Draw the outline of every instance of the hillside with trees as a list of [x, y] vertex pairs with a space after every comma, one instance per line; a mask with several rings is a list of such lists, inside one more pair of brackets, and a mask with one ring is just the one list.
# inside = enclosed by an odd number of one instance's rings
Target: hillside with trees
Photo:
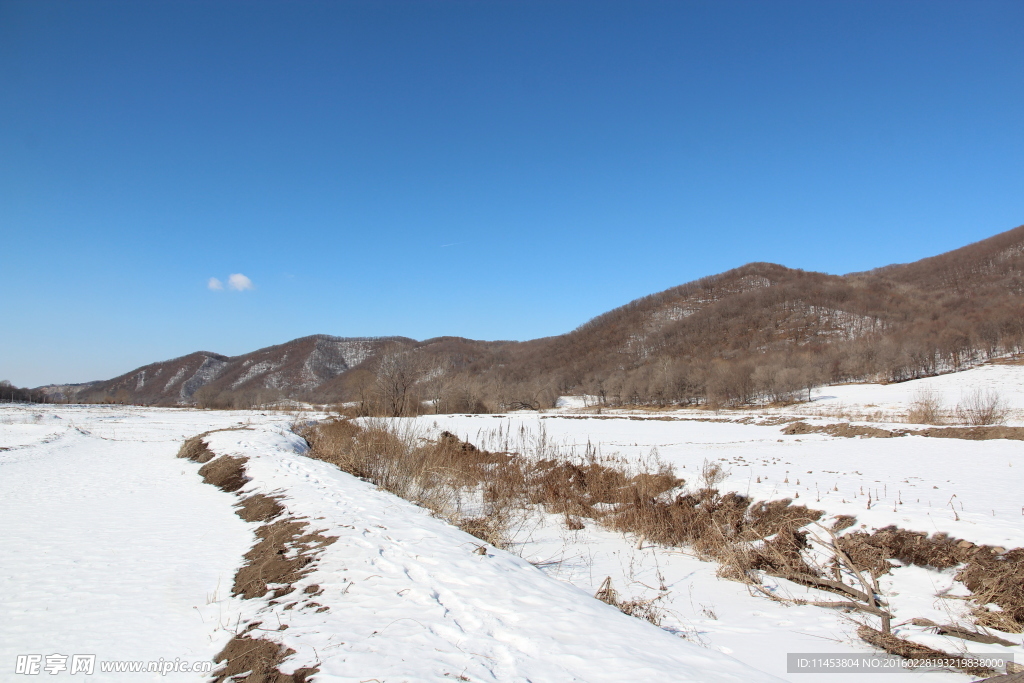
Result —
[[599, 316], [563, 335], [522, 342], [490, 342], [448, 337], [419, 341], [406, 338], [343, 338], [315, 335], [233, 358], [204, 351], [140, 368], [117, 378], [80, 387], [67, 399], [213, 407], [255, 407], [290, 399], [323, 403], [356, 403], [364, 412], [393, 415], [421, 412], [487, 412], [550, 407], [560, 395], [585, 394], [607, 404], [730, 405], [798, 400], [816, 385], [856, 381], [897, 382], [961, 369], [1024, 348], [1024, 225], [960, 249], [912, 263], [841, 276], [798, 270], [770, 263], [753, 263], [644, 297]]

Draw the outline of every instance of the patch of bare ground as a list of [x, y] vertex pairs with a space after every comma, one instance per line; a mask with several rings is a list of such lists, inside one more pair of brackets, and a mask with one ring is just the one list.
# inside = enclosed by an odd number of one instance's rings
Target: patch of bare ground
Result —
[[913, 435], [941, 438], [953, 438], [971, 440], [986, 440], [995, 439], [1024, 440], [1024, 428], [1020, 427], [996, 426], [976, 426], [972, 427], [956, 427], [934, 428], [910, 432]]
[[280, 498], [261, 494], [254, 494], [240, 500], [235, 506], [237, 514], [244, 520], [248, 522], [266, 522], [271, 520], [283, 513], [285, 509], [280, 503]]
[[233, 638], [215, 658], [216, 663], [223, 663], [222, 667], [214, 674], [214, 683], [226, 681], [248, 681], [252, 683], [304, 683], [318, 670], [314, 668], [301, 668], [290, 674], [281, 674], [279, 667], [283, 661], [295, 651], [268, 640], [244, 635], [240, 635]]
[[814, 433], [821, 433], [837, 437], [850, 438], [858, 437], [877, 438], [890, 438], [904, 436], [909, 432], [905, 430], [888, 430], [870, 426], [856, 425], [848, 423], [835, 423], [824, 425], [812, 425], [801, 420], [790, 424], [781, 431], [785, 435], [802, 435]]
[[276, 599], [295, 591], [294, 584], [312, 570], [312, 564], [321, 549], [334, 542], [337, 538], [324, 536], [318, 532], [311, 532], [306, 522], [290, 517], [286, 517], [276, 521], [267, 523], [259, 527], [256, 532], [258, 542], [244, 555], [246, 562], [237, 572], [234, 579], [233, 594], [248, 599], [262, 597], [272, 590], [271, 597]]
[[[337, 539], [311, 529], [305, 520], [288, 515], [280, 497], [261, 494], [242, 495], [239, 491], [248, 481], [245, 472], [246, 457], [215, 456], [204, 439], [209, 432], [185, 440], [177, 456], [204, 465], [198, 470], [204, 482], [240, 496], [234, 510], [246, 522], [263, 522], [256, 530], [257, 542], [244, 556], [245, 561], [235, 574], [232, 593], [246, 599], [261, 598], [269, 593], [272, 601], [296, 592], [296, 583], [311, 571], [319, 552]], [[231, 640], [214, 659], [221, 667], [213, 675], [216, 683], [224, 681], [258, 683], [305, 683], [318, 668], [301, 668], [288, 675], [278, 670], [282, 662], [294, 652], [268, 639], [248, 635], [260, 622], [253, 622]], [[299, 598], [309, 601], [317, 593], [306, 588]], [[307, 602], [307, 606], [325, 609], [319, 603]]]
[[890, 438], [906, 436], [919, 436], [937, 438], [950, 438], [970, 440], [986, 440], [997, 439], [1024, 440], [1024, 427], [992, 426], [952, 427], [936, 427], [919, 430], [902, 429], [890, 430], [863, 425], [856, 425], [848, 423], [834, 423], [823, 425], [812, 425], [801, 420], [788, 425], [781, 432], [787, 435], [801, 435], [815, 433], [821, 433], [837, 437], [850, 438], [860, 437], [867, 438]]

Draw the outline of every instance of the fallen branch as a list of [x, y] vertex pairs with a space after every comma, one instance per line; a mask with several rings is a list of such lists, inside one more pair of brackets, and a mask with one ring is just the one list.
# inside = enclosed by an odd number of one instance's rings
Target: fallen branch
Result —
[[899, 637], [890, 633], [884, 633], [862, 624], [857, 630], [858, 636], [864, 641], [890, 654], [898, 656], [911, 661], [941, 661], [951, 668], [957, 669], [969, 674], [990, 676], [999, 672], [987, 667], [977, 667], [970, 664], [971, 660], [952, 654], [927, 647]]

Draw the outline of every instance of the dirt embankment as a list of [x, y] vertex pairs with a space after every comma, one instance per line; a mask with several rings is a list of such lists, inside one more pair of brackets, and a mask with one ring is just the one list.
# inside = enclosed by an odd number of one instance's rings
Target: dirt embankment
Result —
[[782, 431], [785, 435], [799, 435], [821, 433], [837, 437], [850, 438], [858, 437], [869, 438], [890, 438], [908, 436], [920, 436], [938, 438], [952, 438], [970, 440], [984, 440], [997, 439], [1024, 440], [1024, 428], [1018, 427], [995, 426], [953, 427], [933, 427], [920, 430], [902, 429], [891, 430], [865, 425], [858, 425], [847, 423], [835, 423], [823, 425], [812, 425], [802, 421], [797, 421], [786, 426]]
[[[204, 465], [198, 470], [204, 482], [237, 495], [236, 512], [244, 521], [263, 523], [256, 531], [258, 542], [244, 555], [245, 561], [234, 577], [233, 594], [248, 599], [263, 597], [270, 593], [272, 605], [287, 600], [291, 602], [284, 609], [301, 608], [323, 610], [328, 609], [311, 600], [320, 593], [315, 585], [300, 591], [295, 584], [312, 570], [317, 556], [322, 549], [337, 540], [310, 528], [306, 521], [289, 515], [280, 498], [259, 494], [245, 495], [238, 493], [248, 481], [245, 471], [246, 458], [227, 456], [216, 457], [203, 439], [206, 433], [185, 440], [177, 456]], [[267, 639], [248, 635], [263, 623], [253, 620], [227, 644], [214, 659], [221, 666], [214, 674], [215, 683], [224, 681], [258, 683], [305, 683], [318, 668], [301, 668], [290, 674], [283, 674], [279, 668], [282, 662], [295, 651]]]

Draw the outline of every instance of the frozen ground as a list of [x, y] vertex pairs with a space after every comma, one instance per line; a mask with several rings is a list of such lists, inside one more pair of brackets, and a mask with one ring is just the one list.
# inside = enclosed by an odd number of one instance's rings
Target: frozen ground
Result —
[[[0, 406], [0, 535], [7, 551], [0, 555], [0, 680], [10, 680], [18, 654], [96, 654], [99, 661], [210, 660], [245, 623], [261, 622], [258, 632], [297, 651], [283, 670], [318, 664], [317, 681], [635, 681], [851, 681], [850, 674], [787, 674], [786, 652], [867, 653], [872, 650], [854, 637], [856, 615], [771, 601], [715, 574], [716, 567], [681, 550], [660, 549], [594, 526], [570, 532], [555, 518], [535, 513], [518, 526], [513, 554], [481, 547], [476, 539], [427, 515], [424, 511], [302, 454], [302, 443], [288, 431], [291, 415], [105, 406]], [[445, 429], [486, 448], [510, 439], [527, 452], [543, 448], [568, 456], [589, 446], [634, 468], [669, 462], [692, 486], [705, 460], [723, 463], [730, 474], [720, 487], [762, 499], [791, 498], [832, 515], [851, 514], [868, 530], [890, 524], [925, 532], [943, 531], [977, 543], [1024, 547], [1024, 441], [970, 441], [911, 436], [891, 439], [845, 439], [818, 434], [784, 436], [779, 418], [798, 417], [820, 425], [854, 417], [896, 421], [924, 385], [951, 407], [977, 386], [997, 389], [1012, 409], [1024, 414], [1024, 367], [1005, 364], [905, 384], [827, 387], [808, 405], [734, 412], [593, 413], [579, 405], [548, 414], [425, 416], [414, 421], [427, 437]], [[182, 439], [206, 430], [234, 428], [208, 437], [215, 453], [248, 456], [246, 492], [279, 494], [289, 511], [336, 538], [298, 588], [316, 584], [323, 592], [311, 599], [241, 600], [229, 596], [232, 579], [257, 528], [233, 515], [234, 496], [202, 483], [195, 464], [174, 458]], [[915, 617], [955, 623], [966, 609], [953, 574], [905, 566], [882, 578], [882, 591], [893, 605], [897, 633], [946, 651], [1012, 652], [1024, 661], [1024, 649], [966, 643], [901, 623]], [[624, 615], [591, 597], [606, 576], [624, 598], [655, 599], [664, 630]], [[972, 680], [957, 673], [871, 674], [874, 683]], [[769, 577], [765, 584], [780, 597], [833, 597]], [[90, 680], [164, 680], [159, 674], [99, 674]], [[197, 680], [202, 676], [181, 674], [166, 679]], [[1021, 634], [1001, 634], [1019, 644]]]
[[[828, 415], [884, 413], [876, 418], [896, 420], [924, 386], [951, 407], [976, 388], [995, 388], [1013, 411], [1024, 410], [1024, 367], [1001, 365], [895, 385], [855, 385], [828, 387], [818, 392], [814, 402], [780, 409], [711, 413], [700, 411], [605, 411], [600, 416], [582, 408], [582, 400], [567, 400], [561, 410], [547, 414], [423, 416], [416, 421], [426, 435], [445, 429], [481, 446], [502, 449], [506, 440], [527, 453], [541, 443], [566, 455], [596, 446], [604, 456], [635, 464], [665, 462], [693, 484], [705, 461], [718, 461], [730, 473], [719, 489], [747, 494], [758, 500], [787, 498], [833, 515], [855, 515], [858, 527], [870, 530], [889, 525], [930, 533], [941, 531], [977, 543], [1011, 548], [1024, 546], [1024, 442], [1005, 440], [973, 441], [910, 436], [890, 439], [833, 437], [821, 434], [786, 436], [777, 420], [788, 415], [821, 425], [842, 420]], [[857, 625], [847, 614], [812, 607], [788, 606], [750, 595], [745, 586], [716, 578], [715, 567], [683, 552], [644, 546], [589, 524], [582, 532], [567, 531], [555, 518], [521, 528], [517, 536], [523, 556], [542, 565], [548, 573], [593, 592], [607, 576], [626, 595], [643, 599], [659, 598], [667, 625], [688, 637], [788, 680], [806, 680], [807, 674], [786, 674], [784, 652], [866, 652], [870, 649], [852, 635]], [[905, 566], [882, 578], [882, 587], [895, 611], [894, 625], [918, 617], [941, 623], [957, 622], [964, 615], [963, 587], [953, 581], [954, 570], [940, 572]], [[929, 634], [922, 629], [903, 624], [896, 633], [945, 651], [1012, 652], [999, 646], [971, 643]], [[871, 681], [966, 680], [966, 676], [950, 673], [871, 675]], [[768, 579], [779, 595], [827, 600], [831, 597], [785, 581]], [[874, 426], [906, 428], [911, 425], [889, 421]], [[1024, 660], [1024, 647], [1011, 648], [1019, 662]], [[1009, 640], [1020, 643], [1022, 635], [1004, 634]], [[815, 674], [814, 680], [829, 680], [829, 675]]]
[[[0, 555], [0, 591], [4, 598], [4, 619], [0, 620], [0, 679], [14, 681], [17, 656], [95, 654], [98, 661], [209, 660], [238, 629], [258, 621], [255, 632], [295, 649], [284, 670], [318, 664], [317, 681], [419, 681], [451, 679], [481, 681], [768, 681], [777, 679], [730, 657], [623, 614], [518, 557], [492, 549], [479, 554], [476, 539], [359, 480], [302, 455], [304, 443], [288, 431], [288, 415], [106, 407], [3, 406], [0, 412], [0, 533], [9, 551]], [[245, 430], [216, 432], [208, 438], [215, 453], [248, 456], [246, 492], [273, 492], [290, 511], [336, 539], [298, 588], [318, 584], [317, 605], [303, 592], [292, 601], [242, 600], [228, 596], [233, 574], [253, 541], [254, 524], [242, 523], [231, 511], [237, 497], [200, 482], [196, 464], [174, 458], [182, 438], [202, 431], [245, 426]], [[100, 673], [99, 666], [90, 680], [164, 680], [160, 674]], [[197, 674], [172, 674], [167, 679], [198, 680]], [[72, 675], [66, 670], [51, 674], [55, 678]]]
[[[183, 436], [261, 418], [257, 415], [177, 410], [147, 410], [116, 407], [0, 407], [0, 449], [0, 481], [0, 534], [5, 550], [0, 555], [0, 593], [3, 605], [0, 623], [0, 680], [14, 680], [17, 655], [96, 654], [98, 660], [209, 660], [223, 645], [226, 635], [211, 628], [235, 609], [227, 596], [240, 556], [251, 546], [252, 533], [233, 512], [223, 492], [200, 484], [193, 465], [174, 458]], [[157, 680], [160, 675], [110, 674], [106, 679], [97, 672], [96, 680]]]

